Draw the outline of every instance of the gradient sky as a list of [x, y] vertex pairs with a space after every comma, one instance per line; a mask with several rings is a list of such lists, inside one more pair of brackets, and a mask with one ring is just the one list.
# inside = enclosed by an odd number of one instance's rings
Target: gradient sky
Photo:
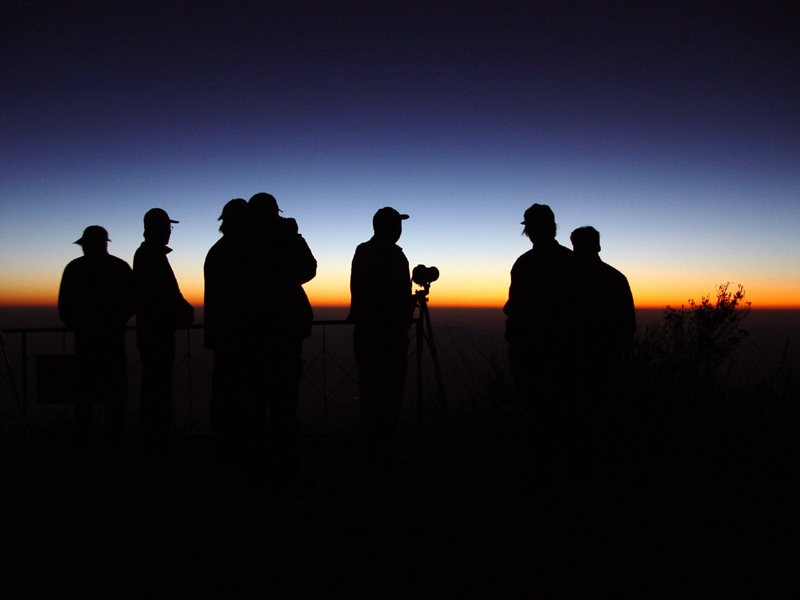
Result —
[[561, 243], [568, 246], [570, 230], [593, 224], [601, 233], [602, 257], [627, 275], [638, 306], [676, 305], [713, 293], [716, 283], [742, 283], [755, 307], [800, 306], [800, 40], [790, 2], [401, 2], [55, 2], [3, 1], [0, 12], [0, 305], [54, 303], [63, 267], [81, 252], [73, 243], [87, 225], [100, 224], [110, 231], [110, 252], [130, 262], [141, 240], [143, 212], [158, 205], [181, 223], [173, 229], [171, 262], [186, 297], [195, 304], [202, 302], [202, 266], [207, 249], [219, 238], [217, 218], [225, 201], [265, 190], [275, 195], [286, 216], [295, 217], [319, 264], [317, 278], [305, 286], [314, 305], [348, 303], [350, 266], [355, 245], [370, 238], [372, 213], [387, 204], [411, 215], [400, 243], [411, 263], [439, 266], [441, 277], [431, 290], [431, 305], [501, 305], [506, 300], [511, 265], [531, 244], [520, 234], [523, 211], [534, 202], [550, 204], [556, 215]]

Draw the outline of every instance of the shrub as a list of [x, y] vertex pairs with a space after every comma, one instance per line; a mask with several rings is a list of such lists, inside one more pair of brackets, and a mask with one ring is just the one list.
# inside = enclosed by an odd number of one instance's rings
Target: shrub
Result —
[[748, 334], [741, 324], [750, 312], [750, 302], [744, 301], [746, 291], [740, 284], [736, 292], [729, 291], [730, 282], [717, 286], [715, 301], [705, 295], [699, 303], [689, 299], [689, 308], [675, 309], [667, 306], [661, 320], [650, 325], [636, 337], [630, 352], [629, 363], [633, 370], [632, 376], [645, 386], [649, 395], [668, 395], [673, 398], [677, 393], [685, 398], [723, 394], [734, 364], [735, 351]]

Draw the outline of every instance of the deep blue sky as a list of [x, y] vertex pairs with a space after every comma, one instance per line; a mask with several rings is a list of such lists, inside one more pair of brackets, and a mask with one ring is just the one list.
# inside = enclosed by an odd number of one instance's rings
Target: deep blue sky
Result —
[[307, 286], [312, 302], [347, 301], [350, 262], [355, 245], [371, 236], [371, 215], [387, 204], [411, 215], [401, 242], [411, 263], [436, 264], [442, 272], [431, 302], [499, 304], [506, 295], [510, 265], [530, 244], [520, 236], [522, 212], [534, 201], [552, 205], [563, 245], [573, 228], [591, 223], [602, 232], [603, 257], [627, 275], [639, 304], [677, 304], [712, 292], [716, 283], [743, 283], [755, 304], [800, 304], [800, 32], [792, 19], [792, 3], [510, 2], [341, 2], [9, 2], [1, 4], [0, 132], [0, 303], [54, 298], [63, 266], [81, 252], [71, 244], [89, 224], [102, 224], [111, 232], [111, 252], [129, 261], [141, 239], [141, 217], [147, 209], [159, 205], [181, 222], [173, 232], [171, 261], [187, 296], [200, 300], [204, 254], [218, 237], [216, 219], [225, 201], [263, 191], [274, 193], [287, 216], [295, 217], [319, 262], [319, 276]]

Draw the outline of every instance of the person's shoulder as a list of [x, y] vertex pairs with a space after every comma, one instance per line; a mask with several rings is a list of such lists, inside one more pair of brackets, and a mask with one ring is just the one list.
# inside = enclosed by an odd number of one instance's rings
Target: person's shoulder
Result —
[[86, 262], [86, 256], [81, 256], [76, 258], [75, 258], [68, 262], [65, 268], [71, 269], [78, 268]]
[[624, 281], [627, 283], [627, 279], [625, 275], [620, 271], [614, 267], [603, 261], [600, 261], [600, 267], [605, 277], [616, 280], [621, 282]]
[[141, 243], [134, 253], [134, 263], [142, 260], [146, 260], [150, 253], [148, 247], [145, 243]]
[[403, 248], [396, 244], [389, 244], [388, 251], [393, 254], [397, 256], [401, 256], [405, 259], [405, 255], [403, 249]]
[[146, 242], [145, 240], [139, 247], [134, 254], [134, 269], [139, 264], [151, 264], [154, 266], [163, 262], [167, 261], [167, 254], [171, 251], [168, 247]]
[[230, 245], [230, 240], [226, 236], [222, 236], [210, 247], [206, 255], [207, 258], [212, 257], [221, 252], [228, 246]]
[[108, 255], [108, 262], [116, 268], [120, 270], [126, 270], [130, 272], [131, 268], [128, 262], [123, 259], [113, 255]]
[[556, 243], [555, 247], [557, 252], [561, 253], [562, 255], [566, 255], [573, 256], [574, 254], [573, 250], [564, 246], [557, 242]]
[[537, 254], [533, 248], [522, 254], [516, 259], [512, 268], [520, 267], [524, 266], [533, 262], [537, 259]]
[[63, 272], [64, 276], [71, 276], [76, 274], [83, 270], [86, 261], [84, 256], [82, 256], [74, 259], [67, 263], [65, 267]]
[[371, 240], [368, 240], [357, 245], [355, 250], [354, 255], [357, 256], [363, 255], [370, 252], [372, 248]]

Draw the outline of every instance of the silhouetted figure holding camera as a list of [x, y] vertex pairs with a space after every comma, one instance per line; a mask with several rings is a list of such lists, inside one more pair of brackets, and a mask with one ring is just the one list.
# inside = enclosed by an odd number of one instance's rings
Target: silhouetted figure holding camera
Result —
[[400, 411], [407, 370], [408, 330], [412, 322], [415, 300], [412, 296], [408, 262], [401, 248], [396, 244], [402, 233], [402, 221], [409, 218], [392, 208], [386, 207], [377, 211], [373, 218], [374, 237], [357, 247], [352, 263], [350, 284], [351, 302], [348, 320], [354, 323], [354, 349], [357, 366], [361, 414], [361, 426], [367, 465], [380, 470], [392, 469], [394, 435]]
[[313, 312], [302, 285], [316, 276], [317, 262], [293, 219], [281, 217], [277, 201], [272, 195], [263, 192], [254, 195], [248, 202], [249, 242], [252, 253], [251, 271], [252, 285], [251, 299], [252, 335], [248, 340], [255, 361], [253, 374], [257, 379], [255, 397], [257, 403], [252, 405], [254, 428], [250, 432], [258, 438], [257, 429], [266, 430], [266, 410], [269, 406], [269, 426], [273, 464], [279, 476], [293, 474], [298, 467], [297, 442], [299, 423], [297, 416], [299, 384], [302, 373], [302, 341], [310, 335], [313, 321]]
[[133, 270], [135, 289], [137, 328], [137, 345], [142, 365], [142, 378], [140, 408], [140, 422], [143, 450], [149, 454], [158, 454], [167, 451], [173, 418], [173, 371], [176, 345], [175, 336], [177, 330], [188, 328], [194, 321], [194, 309], [183, 297], [167, 256], [172, 251], [167, 245], [171, 236], [172, 224], [179, 221], [171, 220], [164, 209], [153, 208], [144, 215], [144, 240], [135, 253]]
[[127, 397], [127, 364], [125, 348], [125, 326], [134, 312], [131, 268], [125, 261], [109, 254], [107, 249], [108, 235], [105, 228], [95, 225], [86, 228], [81, 238], [74, 243], [82, 247], [84, 255], [72, 261], [66, 266], [61, 281], [58, 300], [59, 316], [66, 327], [75, 331], [75, 351], [78, 373], [78, 396], [75, 407], [76, 445], [82, 447], [87, 445], [90, 439], [92, 406], [96, 403], [106, 403], [106, 422], [111, 444], [119, 443], [122, 431], [124, 408]]

